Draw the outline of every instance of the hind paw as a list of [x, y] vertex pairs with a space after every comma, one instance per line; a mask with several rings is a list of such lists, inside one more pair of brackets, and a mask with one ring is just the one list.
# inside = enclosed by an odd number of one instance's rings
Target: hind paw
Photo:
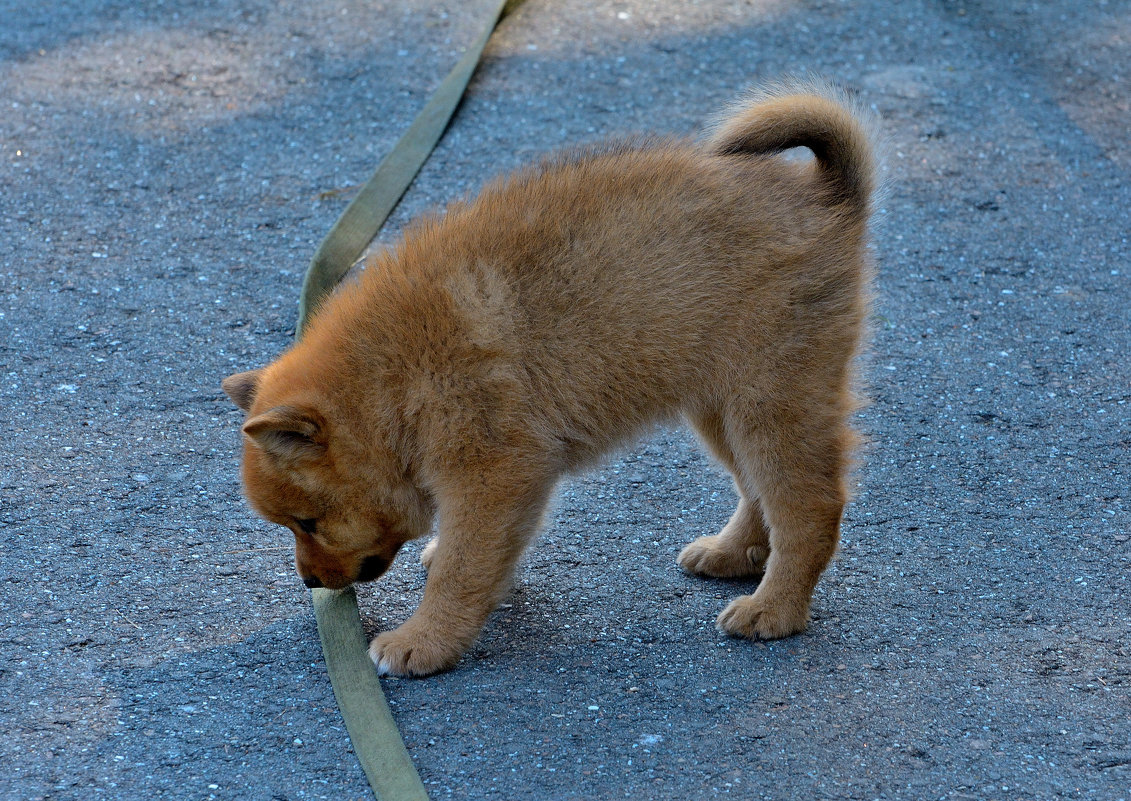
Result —
[[716, 622], [718, 628], [728, 635], [753, 639], [778, 639], [802, 632], [807, 628], [809, 620], [809, 603], [805, 600], [769, 600], [756, 594], [737, 597], [719, 615]]
[[763, 573], [766, 559], [768, 555], [768, 548], [758, 545], [747, 547], [736, 545], [719, 535], [702, 536], [686, 546], [678, 556], [678, 563], [686, 571], [693, 574], [721, 578], [734, 578], [758, 576]]

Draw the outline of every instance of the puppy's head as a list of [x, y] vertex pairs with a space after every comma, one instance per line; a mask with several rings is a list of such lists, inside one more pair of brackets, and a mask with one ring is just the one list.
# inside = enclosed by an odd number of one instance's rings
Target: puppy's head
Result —
[[288, 527], [294, 533], [296, 571], [308, 587], [343, 588], [354, 582], [372, 580], [383, 574], [404, 542], [425, 535], [431, 526], [432, 509], [428, 497], [413, 485], [397, 455], [376, 439], [370, 430], [359, 438], [355, 422], [335, 412], [322, 392], [274, 367], [229, 376], [223, 383], [223, 390], [249, 415], [242, 429], [244, 435], [242, 469], [243, 489], [253, 508], [267, 520]]

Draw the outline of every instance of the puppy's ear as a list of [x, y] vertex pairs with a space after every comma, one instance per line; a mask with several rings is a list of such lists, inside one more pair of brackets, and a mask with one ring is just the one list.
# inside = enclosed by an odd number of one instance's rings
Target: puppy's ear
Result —
[[296, 464], [312, 461], [322, 456], [326, 450], [326, 441], [324, 425], [321, 417], [315, 410], [281, 405], [249, 419], [241, 429], [258, 447], [271, 456], [289, 463]]
[[222, 389], [233, 401], [237, 406], [246, 412], [250, 410], [261, 375], [262, 369], [239, 373], [229, 376], [222, 383]]

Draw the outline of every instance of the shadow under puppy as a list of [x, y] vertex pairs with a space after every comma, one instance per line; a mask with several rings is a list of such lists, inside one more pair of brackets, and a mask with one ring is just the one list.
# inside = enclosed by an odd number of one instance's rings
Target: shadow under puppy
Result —
[[[381, 673], [424, 675], [454, 666], [509, 587], [518, 558], [533, 537], [560, 476], [592, 463], [654, 422], [683, 415], [734, 478], [739, 506], [721, 533], [691, 541], [678, 558], [691, 573], [723, 577], [764, 575], [754, 594], [737, 597], [717, 618], [722, 631], [744, 637], [779, 638], [806, 629], [813, 587], [837, 548], [852, 436], [852, 362], [862, 337], [871, 273], [866, 237], [875, 177], [868, 125], [843, 99], [818, 84], [795, 84], [756, 94], [733, 108], [703, 143], [675, 140], [613, 145], [569, 153], [492, 183], [475, 199], [413, 226], [394, 250], [374, 256], [357, 283], [342, 287], [318, 309], [301, 341], [264, 369], [230, 376], [222, 386], [246, 414], [242, 472], [246, 495], [259, 514], [294, 531], [298, 572], [309, 587], [339, 588], [380, 576], [406, 541], [426, 535], [438, 516], [438, 536], [422, 554], [429, 574], [420, 607], [401, 627], [375, 637], [369, 650]], [[781, 157], [780, 150], [807, 146], [816, 158], [805, 162]]]

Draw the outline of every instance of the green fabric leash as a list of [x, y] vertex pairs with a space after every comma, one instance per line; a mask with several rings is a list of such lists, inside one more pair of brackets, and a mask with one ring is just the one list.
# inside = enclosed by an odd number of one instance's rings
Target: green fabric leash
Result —
[[521, 4], [524, 0], [503, 0], [498, 3], [490, 22], [439, 86], [431, 98], [358, 194], [347, 207], [322, 242], [306, 273], [300, 301], [297, 336], [300, 336], [311, 314], [322, 300], [334, 289], [364, 252], [402, 196], [443, 134], [460, 101], [488, 40], [500, 21]]
[[324, 656], [333, 690], [356, 754], [376, 797], [381, 801], [427, 801], [428, 796], [401, 738], [368, 653], [354, 589], [350, 587], [341, 591], [312, 589], [312, 599]]
[[[371, 242], [443, 134], [456, 109], [492, 32], [504, 16], [514, 10], [524, 0], [502, 0], [481, 34], [441, 84], [422, 111], [340, 217], [321, 244], [306, 273], [300, 297], [296, 339], [302, 335], [314, 310], [337, 286]], [[340, 591], [312, 589], [312, 599], [322, 648], [334, 694], [359, 761], [378, 801], [427, 801], [427, 794], [401, 739], [368, 652], [353, 587]]]

